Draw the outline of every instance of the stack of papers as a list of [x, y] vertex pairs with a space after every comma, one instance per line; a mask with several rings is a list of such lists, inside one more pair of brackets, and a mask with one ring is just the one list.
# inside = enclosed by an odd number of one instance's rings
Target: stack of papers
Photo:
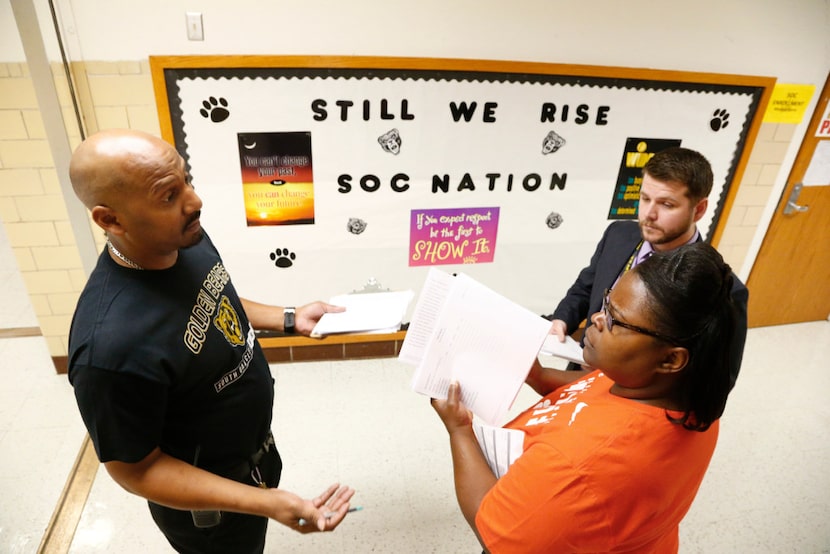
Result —
[[416, 367], [412, 383], [413, 390], [433, 398], [446, 398], [450, 382], [459, 381], [463, 403], [489, 425], [501, 425], [527, 376], [551, 327], [551, 323], [463, 274], [453, 276], [432, 267], [418, 300], [398, 359]]
[[328, 303], [346, 307], [346, 311], [337, 313], [327, 313], [322, 316], [311, 332], [312, 337], [321, 337], [334, 334], [353, 333], [391, 333], [399, 330], [409, 305], [414, 296], [413, 290], [406, 291], [346, 294], [332, 297]]
[[584, 364], [582, 349], [579, 343], [567, 335], [564, 343], [560, 342], [557, 336], [553, 335], [549, 335], [545, 340], [539, 353], [561, 358], [580, 365]]
[[489, 466], [496, 478], [500, 478], [507, 473], [509, 467], [523, 454], [525, 433], [519, 430], [500, 427], [495, 427], [484, 424], [476, 417], [473, 422], [473, 430], [481, 450], [487, 460]]

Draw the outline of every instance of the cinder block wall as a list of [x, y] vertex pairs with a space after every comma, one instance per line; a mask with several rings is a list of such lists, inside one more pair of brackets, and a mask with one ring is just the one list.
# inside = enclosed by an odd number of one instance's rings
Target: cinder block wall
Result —
[[[65, 201], [51, 155], [33, 84], [26, 64], [0, 63], [0, 216], [30, 297], [40, 328], [53, 358], [61, 358], [67, 355], [68, 333], [74, 308], [86, 278], [68, 217]], [[160, 135], [148, 61], [73, 64], [72, 71], [87, 134], [104, 128], [123, 127], [138, 129]], [[71, 148], [75, 148], [82, 139], [63, 66], [54, 63], [52, 70]], [[104, 242], [103, 233], [94, 226], [94, 235], [101, 248]]]
[[733, 205], [717, 248], [736, 273], [740, 270], [747, 256], [749, 248], [774, 189], [774, 185], [791, 142], [796, 128], [795, 124], [762, 123], [746, 168], [741, 180]]
[[[38, 108], [34, 88], [25, 64], [0, 64], [0, 214], [36, 313], [42, 334], [46, 338], [52, 358], [66, 357], [68, 333], [74, 306], [86, 280], [70, 224]], [[148, 61], [136, 61], [75, 63], [72, 67], [77, 94], [87, 133], [113, 127], [138, 129], [157, 135], [160, 131]], [[763, 124], [758, 136], [718, 247], [729, 264], [737, 271], [742, 267], [796, 126], [781, 124]], [[56, 63], [52, 68], [72, 148], [81, 140], [63, 66]], [[102, 248], [104, 236], [96, 226], [93, 232]]]

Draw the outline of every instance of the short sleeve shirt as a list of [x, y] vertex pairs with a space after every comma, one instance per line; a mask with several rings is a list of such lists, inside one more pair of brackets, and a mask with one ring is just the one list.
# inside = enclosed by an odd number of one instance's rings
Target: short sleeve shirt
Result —
[[117, 460], [131, 463], [139, 461], [158, 446], [166, 453], [192, 464], [199, 450], [199, 466], [221, 474], [251, 456], [270, 428], [273, 403], [273, 378], [229, 275], [207, 235], [198, 245], [180, 251], [176, 265], [164, 270], [136, 270], [119, 266], [104, 250], [80, 298], [72, 322], [69, 343], [69, 375], [82, 416], [101, 461]]
[[485, 496], [476, 515], [476, 527], [489, 550], [495, 553], [582, 552], [677, 552], [678, 524], [689, 508], [702, 480], [717, 441], [718, 425], [717, 421], [705, 432], [690, 431], [667, 420], [665, 410], [610, 394], [612, 381], [598, 370], [578, 381], [553, 392], [509, 423], [507, 427], [525, 431], [524, 453]]

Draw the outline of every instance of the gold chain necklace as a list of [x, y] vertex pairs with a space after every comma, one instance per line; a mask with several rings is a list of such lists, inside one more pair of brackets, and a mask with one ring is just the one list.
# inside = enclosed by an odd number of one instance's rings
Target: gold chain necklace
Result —
[[134, 269], [141, 270], [145, 269], [132, 260], [128, 258], [124, 255], [113, 245], [108, 238], [107, 244], [112, 253], [118, 258], [124, 262], [130, 267]]

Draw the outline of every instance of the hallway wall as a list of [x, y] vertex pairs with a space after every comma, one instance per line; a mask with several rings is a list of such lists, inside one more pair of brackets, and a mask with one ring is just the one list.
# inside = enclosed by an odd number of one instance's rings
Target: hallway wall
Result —
[[[406, 5], [364, 0], [345, 5], [319, 0], [289, 6], [246, 1], [229, 4], [215, 0], [200, 2], [205, 28], [205, 41], [187, 42], [184, 13], [189, 7], [177, 2], [148, 1], [137, 11], [133, 2], [117, 0], [103, 4], [89, 0], [57, 0], [56, 5], [87, 134], [103, 128], [127, 127], [160, 134], [147, 57], [151, 55], [229, 54], [388, 55], [533, 61], [772, 76], [780, 83], [823, 84], [830, 61], [830, 1], [822, 0], [756, 3], [749, 0], [707, 1], [673, 7], [665, 14], [652, 2], [637, 0], [623, 4], [610, 0], [588, 4], [574, 0], [554, 3], [532, 0], [506, 4], [492, 0], [446, 3], [435, 0]], [[72, 311], [86, 278], [57, 176], [67, 168], [55, 168], [30, 73], [11, 10], [11, 0], [0, 0], [0, 214], [52, 357], [64, 356]], [[801, 125], [764, 123], [754, 146], [718, 247], [739, 275], [746, 279], [783, 187], [811, 112], [809, 108]], [[75, 147], [81, 139], [49, 14], [42, 3], [36, 5], [71, 147]], [[99, 248], [104, 243], [101, 231], [93, 230]]]

